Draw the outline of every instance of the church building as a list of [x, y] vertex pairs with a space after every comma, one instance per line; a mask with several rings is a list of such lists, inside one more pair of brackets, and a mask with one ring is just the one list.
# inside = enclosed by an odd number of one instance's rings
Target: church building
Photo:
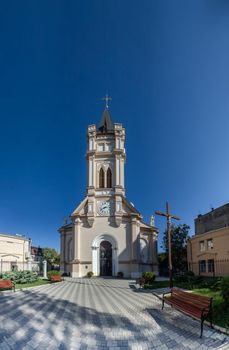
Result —
[[85, 198], [71, 214], [71, 223], [63, 225], [59, 230], [61, 242], [61, 272], [69, 273], [73, 277], [81, 277], [86, 276], [88, 271], [92, 271], [95, 276], [117, 276], [117, 272], [123, 272], [124, 276], [134, 278], [141, 276], [142, 272], [151, 271], [158, 273], [157, 254], [157, 229], [154, 225], [154, 220], [152, 216], [150, 224], [143, 222], [141, 214], [125, 196], [125, 161], [126, 157], [125, 146], [125, 130], [121, 124], [112, 122], [108, 106], [108, 100], [106, 96], [106, 105], [98, 129], [95, 124], [87, 126], [87, 150], [86, 154], [87, 168], [87, 185]]

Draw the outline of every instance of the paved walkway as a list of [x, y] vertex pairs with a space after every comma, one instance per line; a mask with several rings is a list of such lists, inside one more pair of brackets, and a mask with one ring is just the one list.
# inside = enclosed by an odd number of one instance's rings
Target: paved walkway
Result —
[[161, 312], [161, 301], [154, 295], [137, 290], [131, 281], [96, 278], [90, 279], [70, 279], [64, 282], [16, 292], [5, 292], [0, 294], [0, 349], [8, 350], [13, 349], [17, 350], [38, 349], [58, 349], [62, 350], [77, 349], [127, 349], [156, 349], [160, 350], [173, 349], [196, 349], [200, 350], [211, 349], [229, 349], [229, 338], [205, 326], [203, 339], [199, 339], [200, 327], [200, 322], [191, 319], [172, 309], [168, 306]]

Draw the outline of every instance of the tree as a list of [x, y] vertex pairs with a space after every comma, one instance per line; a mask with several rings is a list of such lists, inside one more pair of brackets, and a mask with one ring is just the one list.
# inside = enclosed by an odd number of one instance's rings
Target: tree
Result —
[[[173, 272], [183, 272], [187, 270], [187, 243], [189, 231], [190, 227], [189, 226], [185, 224], [181, 224], [176, 226], [172, 224], [171, 227], [171, 245]], [[168, 252], [168, 239], [167, 230], [164, 232], [162, 248], [164, 249], [167, 254]]]
[[52, 248], [47, 248], [47, 247], [42, 249], [43, 253], [44, 260], [45, 258], [50, 265], [55, 265], [53, 264], [59, 265], [60, 263], [60, 255], [56, 250]]
[[161, 252], [159, 253], [158, 254], [158, 259], [159, 271], [159, 275], [162, 276], [167, 276], [169, 275], [168, 266], [168, 254], [165, 252]]

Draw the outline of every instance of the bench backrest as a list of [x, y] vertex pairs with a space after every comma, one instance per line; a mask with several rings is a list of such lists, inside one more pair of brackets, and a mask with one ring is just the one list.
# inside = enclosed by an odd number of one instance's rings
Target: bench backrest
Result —
[[3, 287], [12, 287], [13, 285], [12, 281], [10, 280], [0, 280], [0, 288]]
[[204, 308], [210, 308], [212, 304], [212, 298], [210, 298], [206, 296], [197, 295], [189, 292], [185, 292], [181, 290], [174, 288], [172, 288], [171, 291], [171, 297], [174, 298], [175, 298], [193, 305], [198, 306]]

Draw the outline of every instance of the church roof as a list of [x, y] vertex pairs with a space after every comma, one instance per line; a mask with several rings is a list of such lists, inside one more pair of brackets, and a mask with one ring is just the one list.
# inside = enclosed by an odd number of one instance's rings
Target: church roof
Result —
[[106, 106], [102, 116], [102, 118], [100, 122], [98, 130], [102, 133], [111, 132], [115, 131], [114, 130], [114, 126], [107, 106]]

